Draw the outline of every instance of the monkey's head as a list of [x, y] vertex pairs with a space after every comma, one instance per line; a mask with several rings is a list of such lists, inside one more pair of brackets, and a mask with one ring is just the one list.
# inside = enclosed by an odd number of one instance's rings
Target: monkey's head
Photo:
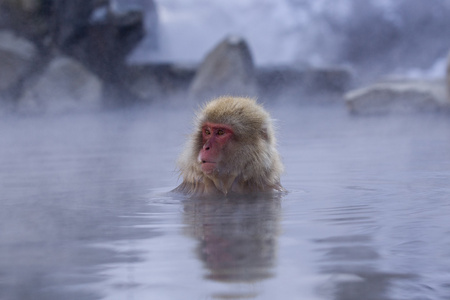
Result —
[[238, 193], [276, 190], [281, 191], [280, 178], [283, 167], [278, 153], [275, 146], [275, 139], [270, 116], [263, 107], [257, 104], [255, 100], [249, 98], [221, 97], [207, 103], [197, 115], [196, 122], [196, 128], [179, 160], [179, 165], [183, 181], [176, 190], [192, 194], [207, 194], [215, 190], [227, 194], [230, 190]]
[[252, 164], [260, 164], [264, 158], [259, 157], [261, 153], [267, 153], [263, 149], [274, 144], [270, 115], [254, 100], [249, 98], [221, 97], [208, 103], [197, 116], [197, 122], [196, 145], [198, 153], [198, 161], [201, 165], [201, 169], [207, 176], [216, 175], [237, 175], [242, 172]]

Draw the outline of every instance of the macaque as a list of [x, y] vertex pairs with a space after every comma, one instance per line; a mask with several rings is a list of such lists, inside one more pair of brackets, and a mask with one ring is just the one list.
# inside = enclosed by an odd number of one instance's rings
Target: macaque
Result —
[[283, 168], [276, 146], [274, 131], [269, 113], [253, 99], [249, 98], [229, 97], [221, 97], [207, 103], [197, 115], [196, 119], [195, 130], [179, 159], [178, 163], [183, 182], [174, 190], [191, 195], [207, 195], [220, 194], [227, 195], [231, 193], [242, 194], [264, 192], [285, 191], [280, 183], [280, 178]]

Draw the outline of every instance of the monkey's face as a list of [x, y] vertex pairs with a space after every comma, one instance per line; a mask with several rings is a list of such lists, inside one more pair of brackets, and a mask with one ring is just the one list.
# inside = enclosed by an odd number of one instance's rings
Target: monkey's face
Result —
[[202, 171], [206, 174], [211, 174], [214, 172], [219, 170], [222, 161], [224, 157], [224, 152], [230, 143], [234, 134], [232, 129], [229, 125], [206, 122], [202, 127], [202, 143], [203, 145], [199, 152], [198, 159], [201, 164]]

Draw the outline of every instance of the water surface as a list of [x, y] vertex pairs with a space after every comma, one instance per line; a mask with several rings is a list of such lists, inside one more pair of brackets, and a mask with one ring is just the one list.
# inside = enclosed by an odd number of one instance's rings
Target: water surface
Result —
[[279, 146], [286, 168], [282, 181], [289, 194], [253, 199], [190, 199], [168, 192], [180, 182], [174, 164], [190, 130], [192, 110], [171, 111], [156, 109], [86, 115], [17, 118], [5, 117], [0, 122], [0, 299], [308, 299], [450, 299], [450, 120], [448, 116], [424, 115], [361, 118], [349, 116], [342, 108], [299, 107], [269, 108], [277, 120]]

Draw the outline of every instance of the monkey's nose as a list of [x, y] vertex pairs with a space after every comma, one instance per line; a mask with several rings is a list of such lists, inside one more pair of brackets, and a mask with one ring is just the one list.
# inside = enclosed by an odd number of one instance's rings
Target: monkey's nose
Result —
[[211, 144], [210, 140], [209, 140], [205, 142], [202, 148], [203, 148], [203, 150], [207, 151], [211, 149]]

